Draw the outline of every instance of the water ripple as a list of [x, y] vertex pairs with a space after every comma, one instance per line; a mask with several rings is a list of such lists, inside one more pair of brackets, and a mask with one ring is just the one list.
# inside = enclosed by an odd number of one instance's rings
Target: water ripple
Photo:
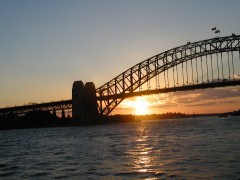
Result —
[[240, 121], [238, 117], [230, 119], [209, 118], [189, 119], [184, 119], [153, 121], [117, 124], [102, 126], [74, 127], [35, 129], [0, 131], [0, 179], [110, 179], [198, 179], [240, 179], [240, 168], [239, 154], [240, 144]]

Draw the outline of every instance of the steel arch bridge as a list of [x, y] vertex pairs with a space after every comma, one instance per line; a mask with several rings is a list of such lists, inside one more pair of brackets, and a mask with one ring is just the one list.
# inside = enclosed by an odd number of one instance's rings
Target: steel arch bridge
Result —
[[[142, 95], [143, 95], [180, 91], [209, 88], [240, 85], [240, 35], [233, 34], [230, 36], [222, 37], [218, 37], [191, 43], [189, 42], [184, 45], [174, 48], [156, 55], [145, 60], [128, 69], [100, 87], [96, 89], [96, 96], [99, 115], [109, 115], [125, 98]], [[5, 108], [0, 109], [0, 116], [5, 116], [11, 113], [18, 114], [24, 114], [31, 111], [38, 110], [52, 111], [68, 109], [72, 109], [72, 100], [64, 100], [66, 101], [53, 102]], [[154, 83], [155, 88], [152, 88]]]
[[[142, 95], [169, 92], [215, 87], [238, 85], [240, 84], [240, 79], [237, 79], [237, 73], [239, 73], [240, 66], [240, 36], [238, 35], [232, 34], [232, 36], [213, 38], [192, 43], [188, 42], [187, 44], [169, 50], [149, 58], [139, 63], [125, 71], [100, 87], [96, 91], [98, 101], [99, 113], [102, 115], [109, 115], [117, 105], [119, 105], [125, 98]], [[156, 89], [151, 90], [151, 80], [155, 78]], [[143, 84], [147, 84], [147, 90], [142, 90]], [[237, 51], [237, 57], [233, 52]]]

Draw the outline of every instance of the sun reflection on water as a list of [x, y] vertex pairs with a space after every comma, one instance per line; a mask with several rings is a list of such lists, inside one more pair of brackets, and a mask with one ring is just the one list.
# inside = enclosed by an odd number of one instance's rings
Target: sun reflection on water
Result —
[[153, 160], [154, 162], [154, 156], [151, 155], [153, 148], [149, 142], [149, 138], [146, 125], [143, 123], [139, 123], [139, 125], [137, 128], [137, 137], [135, 141], [135, 145], [133, 149], [132, 149], [127, 153], [129, 154], [132, 161], [133, 170], [136, 172], [143, 173], [151, 172], [155, 171], [151, 168], [154, 166]]

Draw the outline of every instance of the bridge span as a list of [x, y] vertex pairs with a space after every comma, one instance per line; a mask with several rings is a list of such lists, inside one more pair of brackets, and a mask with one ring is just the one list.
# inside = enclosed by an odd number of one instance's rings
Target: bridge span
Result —
[[72, 99], [63, 101], [53, 102], [38, 104], [4, 108], [0, 109], [0, 116], [6, 116], [12, 113], [19, 115], [24, 114], [35, 110], [52, 111], [72, 109], [74, 118], [92, 118], [92, 115], [97, 116], [108, 115], [126, 98], [143, 95], [181, 91], [219, 87], [232, 86], [240, 85], [240, 36], [233, 34], [231, 36], [221, 37], [217, 37], [192, 43], [190, 42], [183, 45], [158, 54], [139, 63], [130, 68], [96, 89], [93, 83], [87, 83], [84, 85], [82, 81], [76, 81], [73, 85]]

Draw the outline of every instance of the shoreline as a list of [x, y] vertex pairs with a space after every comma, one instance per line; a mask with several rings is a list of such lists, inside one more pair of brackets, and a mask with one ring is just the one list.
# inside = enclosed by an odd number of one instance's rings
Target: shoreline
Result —
[[92, 126], [112, 124], [123, 123], [129, 123], [148, 120], [159, 119], [159, 120], [164, 119], [174, 119], [189, 118], [193, 118], [211, 116], [216, 116], [220, 118], [230, 116], [240, 116], [240, 110], [226, 113], [204, 114], [193, 114], [171, 113], [160, 114], [142, 115], [130, 115], [132, 114], [124, 115], [114, 115], [103, 117], [99, 117], [92, 121], [88, 121], [74, 120], [70, 117], [64, 118], [60, 118], [53, 115], [47, 112], [36, 112], [26, 116], [22, 117], [13, 118], [13, 119], [8, 118], [4, 119], [0, 119], [0, 130], [22, 129], [43, 128], [65, 127], [88, 126]]

